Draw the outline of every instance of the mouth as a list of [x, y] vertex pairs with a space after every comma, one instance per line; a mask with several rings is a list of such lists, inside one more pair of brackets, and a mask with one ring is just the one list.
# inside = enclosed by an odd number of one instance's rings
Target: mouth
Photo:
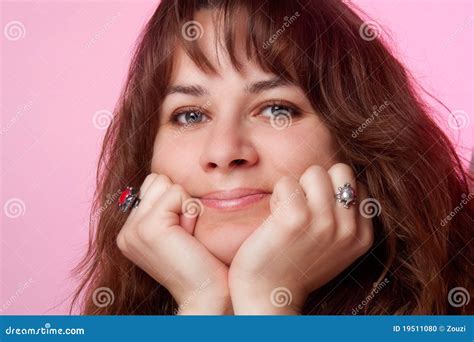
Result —
[[206, 195], [201, 197], [201, 200], [204, 205], [211, 208], [225, 210], [236, 210], [245, 208], [250, 206], [266, 198], [272, 194], [260, 189], [246, 189], [240, 188], [227, 191], [221, 191], [210, 193]]

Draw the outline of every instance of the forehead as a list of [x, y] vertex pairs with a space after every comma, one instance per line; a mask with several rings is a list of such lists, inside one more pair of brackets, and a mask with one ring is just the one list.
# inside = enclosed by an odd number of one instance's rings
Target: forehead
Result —
[[218, 52], [211, 50], [206, 51], [206, 56], [213, 64], [216, 70], [216, 74], [209, 73], [199, 68], [193, 60], [186, 54], [182, 48], [177, 48], [173, 63], [173, 69], [170, 81], [170, 85], [186, 83], [192, 83], [202, 81], [209, 81], [213, 80], [218, 81], [226, 80], [232, 82], [259, 80], [265, 78], [270, 78], [277, 75], [263, 70], [255, 60], [246, 60], [241, 69], [237, 71], [232, 64], [228, 56], [224, 55], [226, 51], [221, 51], [222, 55], [218, 56]]
[[[237, 15], [236, 18], [240, 21], [237, 25], [243, 28], [235, 34], [235, 48], [232, 55], [237, 59], [242, 66], [241, 70], [237, 71], [231, 59], [224, 40], [223, 27], [222, 23], [216, 19], [216, 10], [205, 9], [197, 11], [193, 22], [186, 27], [184, 25], [181, 34], [184, 35], [192, 33], [194, 38], [197, 38], [195, 42], [216, 71], [215, 75], [200, 68], [186, 52], [180, 44], [176, 45], [173, 61], [171, 84], [181, 82], [189, 81], [194, 79], [213, 78], [211, 77], [224, 78], [235, 77], [233, 78], [255, 79], [273, 75], [272, 73], [265, 72], [257, 62], [255, 58], [251, 58], [247, 57], [246, 52], [245, 41], [246, 37], [244, 27], [245, 29], [244, 15]], [[189, 29], [188, 33], [185, 29]]]

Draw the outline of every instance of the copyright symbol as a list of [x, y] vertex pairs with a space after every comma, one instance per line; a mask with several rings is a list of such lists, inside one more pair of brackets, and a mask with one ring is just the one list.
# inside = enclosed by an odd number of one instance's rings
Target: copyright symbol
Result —
[[442, 325], [440, 326], [438, 327], [440, 328], [438, 328], [440, 332], [444, 332], [445, 331], [445, 327]]

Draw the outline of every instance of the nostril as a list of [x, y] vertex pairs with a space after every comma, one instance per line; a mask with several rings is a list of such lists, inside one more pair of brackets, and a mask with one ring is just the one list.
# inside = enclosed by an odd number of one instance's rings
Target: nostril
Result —
[[236, 166], [240, 165], [245, 164], [246, 161], [243, 159], [237, 159], [231, 162], [231, 166]]

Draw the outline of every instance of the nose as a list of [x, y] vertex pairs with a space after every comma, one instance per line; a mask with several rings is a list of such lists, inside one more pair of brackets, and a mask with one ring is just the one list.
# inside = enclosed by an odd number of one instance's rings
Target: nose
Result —
[[233, 120], [228, 120], [228, 122], [221, 121], [213, 126], [208, 137], [200, 158], [200, 165], [205, 172], [219, 171], [223, 173], [228, 173], [235, 169], [247, 168], [255, 165], [258, 161], [258, 156], [257, 152], [249, 138], [249, 135], [242, 125]]

